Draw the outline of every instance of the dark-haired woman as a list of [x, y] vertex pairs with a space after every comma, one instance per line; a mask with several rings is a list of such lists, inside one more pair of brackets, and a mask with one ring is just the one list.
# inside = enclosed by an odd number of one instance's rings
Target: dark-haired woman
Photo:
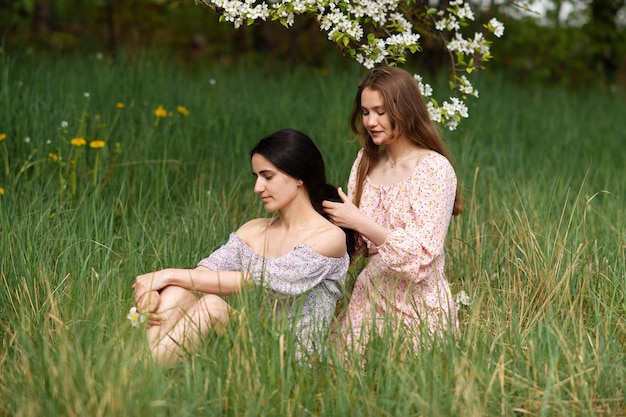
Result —
[[[325, 167], [321, 153], [309, 137], [298, 131], [286, 129], [276, 132], [261, 140], [251, 152], [252, 171], [256, 179], [254, 191], [261, 199], [267, 211], [276, 213], [273, 217], [250, 220], [229, 236], [228, 242], [199, 263], [196, 269], [166, 269], [138, 276], [133, 286], [138, 310], [149, 313], [148, 337], [153, 356], [159, 363], [170, 364], [180, 359], [181, 351], [195, 348], [203, 336], [212, 329], [226, 326], [230, 308], [222, 296], [238, 293], [246, 284], [253, 283], [265, 286], [286, 309], [289, 317], [297, 317], [296, 332], [302, 346], [298, 351], [315, 351], [317, 342], [327, 333], [345, 278], [349, 264], [346, 232], [328, 221], [321, 209], [321, 202], [326, 199], [338, 200], [337, 190], [326, 183]], [[288, 300], [297, 298], [302, 301], [301, 306]]]
[[437, 335], [446, 329], [457, 329], [457, 309], [444, 274], [444, 243], [452, 215], [461, 213], [455, 173], [438, 130], [430, 118], [426, 104], [413, 77], [408, 72], [396, 67], [374, 68], [358, 87], [350, 120], [351, 129], [360, 139], [362, 147], [354, 163], [349, 180], [347, 196], [341, 192], [344, 204], [324, 202], [325, 211], [336, 225], [354, 230], [358, 235], [357, 244], [369, 257], [369, 261], [357, 278], [342, 328], [350, 347], [361, 347], [367, 342], [371, 327], [381, 332], [384, 328], [405, 329], [415, 346], [419, 346], [421, 330]]

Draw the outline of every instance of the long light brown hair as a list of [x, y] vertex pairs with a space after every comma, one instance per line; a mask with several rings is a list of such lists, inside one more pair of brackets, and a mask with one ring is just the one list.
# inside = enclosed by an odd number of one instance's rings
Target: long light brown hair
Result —
[[[368, 88], [379, 92], [383, 100], [385, 111], [389, 115], [393, 136], [404, 136], [422, 148], [432, 150], [444, 156], [452, 163], [438, 129], [435, 124], [431, 121], [425, 101], [414, 78], [403, 69], [385, 66], [374, 68], [359, 85], [355, 96], [353, 109], [349, 119], [351, 131], [359, 137], [363, 150], [363, 154], [357, 172], [354, 204], [359, 206], [362, 194], [364, 179], [380, 156], [380, 146], [376, 145], [363, 125], [361, 96], [364, 89]], [[453, 209], [453, 215], [457, 215], [463, 212], [458, 184]]]

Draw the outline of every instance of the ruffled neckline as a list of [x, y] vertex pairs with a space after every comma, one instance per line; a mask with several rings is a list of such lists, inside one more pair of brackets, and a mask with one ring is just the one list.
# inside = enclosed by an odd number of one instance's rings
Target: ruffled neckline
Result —
[[256, 252], [244, 241], [234, 232], [230, 234], [239, 242], [239, 244], [242, 246], [251, 254], [258, 258], [262, 258], [267, 261], [278, 261], [300, 251], [302, 251], [310, 256], [314, 256], [321, 259], [329, 260], [338, 262], [343, 260], [349, 254], [345, 254], [339, 258], [329, 257], [322, 255], [314, 250], [309, 246], [305, 244], [301, 244], [294, 246], [291, 250], [284, 254], [280, 256], [276, 257], [267, 257]]
[[426, 155], [421, 158], [416, 165], [412, 173], [407, 177], [395, 183], [387, 185], [375, 183], [370, 179], [369, 175], [365, 175], [365, 180], [368, 184], [374, 188], [381, 189], [390, 189], [404, 184], [408, 182], [413, 179], [417, 174], [419, 169], [424, 162], [426, 160], [439, 155], [437, 152], [431, 151]]

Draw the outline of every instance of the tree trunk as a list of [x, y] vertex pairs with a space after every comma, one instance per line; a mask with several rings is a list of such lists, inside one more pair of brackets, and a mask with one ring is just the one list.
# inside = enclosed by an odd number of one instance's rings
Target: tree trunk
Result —
[[31, 32], [34, 40], [47, 35], [51, 32], [52, 20], [52, 13], [54, 5], [54, 0], [37, 0], [33, 6]]
[[117, 48], [117, 40], [115, 28], [115, 10], [113, 4], [113, 0], [106, 0], [106, 11], [105, 11], [108, 36], [108, 50], [110, 54], [115, 55]]
[[620, 62], [620, 57], [618, 57], [618, 44], [619, 35], [616, 18], [618, 11], [623, 4], [625, 0], [592, 0], [590, 7], [590, 20], [587, 26], [588, 33], [590, 38], [590, 46], [592, 49], [592, 63], [606, 76], [611, 80], [615, 75]]

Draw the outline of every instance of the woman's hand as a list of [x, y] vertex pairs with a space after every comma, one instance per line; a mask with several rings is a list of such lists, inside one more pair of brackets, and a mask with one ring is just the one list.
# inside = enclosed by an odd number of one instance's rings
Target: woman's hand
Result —
[[163, 279], [164, 270], [138, 276], [132, 287], [135, 293], [135, 301], [137, 310], [147, 318], [147, 324], [148, 328], [162, 324], [164, 316], [155, 313], [159, 306], [161, 298], [158, 289], [164, 288]]
[[155, 290], [144, 293], [137, 302], [136, 306], [138, 311], [147, 317], [148, 323], [148, 327], [159, 325], [163, 322], [164, 318], [161, 314], [154, 314], [157, 310], [160, 303], [160, 293]]
[[136, 302], [136, 306], [138, 311], [143, 314], [152, 313], [156, 311], [159, 305], [160, 301], [160, 293], [155, 290], [144, 293]]
[[[147, 294], [161, 289], [168, 285], [167, 280], [167, 269], [140, 275], [136, 277], [136, 280], [132, 287], [135, 293], [135, 302], [139, 310], [140, 303], [146, 303], [147, 298], [144, 300]], [[147, 303], [142, 305], [147, 306]]]
[[322, 202], [322, 206], [325, 212], [333, 223], [338, 226], [358, 231], [359, 220], [364, 216], [359, 210], [348, 198], [339, 186], [338, 193], [343, 203], [333, 202], [326, 200]]
[[389, 230], [375, 222], [360, 211], [348, 198], [341, 188], [338, 188], [338, 193], [343, 202], [339, 203], [328, 201], [323, 201], [322, 206], [325, 212], [333, 223], [337, 226], [353, 230], [366, 238], [376, 246], [380, 246], [386, 241], [389, 234]]

